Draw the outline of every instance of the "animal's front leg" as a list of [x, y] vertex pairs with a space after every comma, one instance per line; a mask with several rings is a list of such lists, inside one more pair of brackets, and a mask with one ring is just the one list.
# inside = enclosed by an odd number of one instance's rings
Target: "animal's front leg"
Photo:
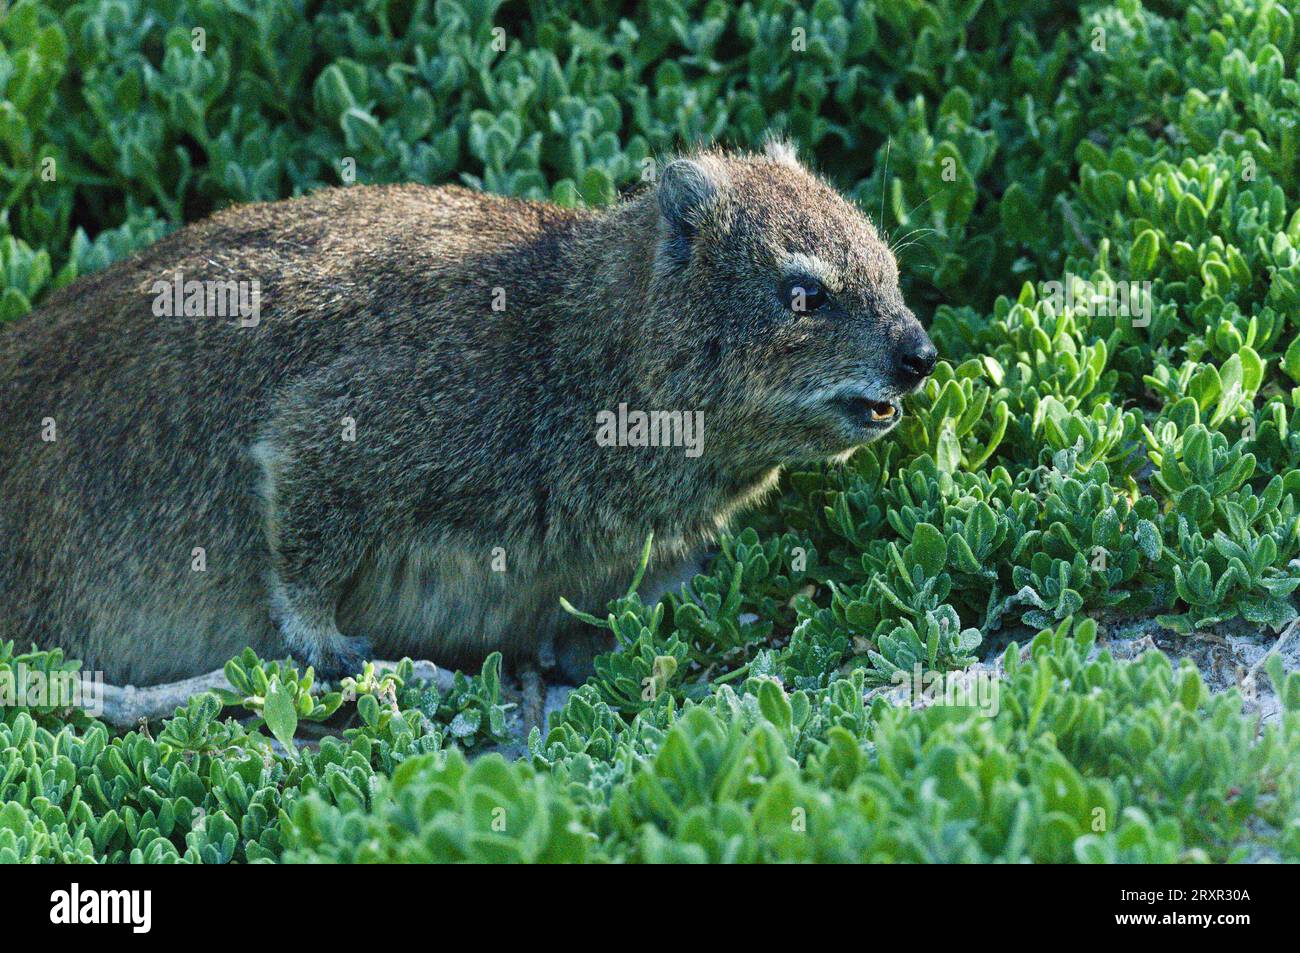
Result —
[[364, 516], [357, 507], [349, 506], [321, 475], [327, 472], [310, 452], [264, 442], [255, 449], [264, 469], [263, 497], [266, 537], [269, 549], [268, 610], [291, 655], [313, 668], [320, 677], [331, 680], [359, 673], [372, 653], [367, 639], [344, 636], [338, 629], [336, 615], [343, 589], [364, 555]]
[[309, 566], [286, 579], [280, 571], [273, 574], [270, 596], [270, 611], [290, 654], [304, 663], [313, 667], [321, 678], [332, 680], [359, 674], [372, 655], [370, 643], [365, 638], [344, 636], [339, 630], [335, 618], [337, 596], [331, 589], [311, 580]]

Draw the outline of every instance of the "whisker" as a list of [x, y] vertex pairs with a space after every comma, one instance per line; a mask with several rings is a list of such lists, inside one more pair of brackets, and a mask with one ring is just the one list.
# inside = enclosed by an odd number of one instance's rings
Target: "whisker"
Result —
[[[938, 195], [937, 191], [921, 202], [907, 213], [908, 220]], [[890, 245], [891, 251], [894, 250], [893, 241], [895, 241], [891, 235], [890, 240]], [[906, 235], [902, 237], [905, 239], [909, 236]]]
[[889, 169], [889, 160], [892, 147], [892, 137], [887, 137], [887, 147], [882, 186], [881, 209], [879, 224], [881, 228], [885, 229], [885, 221], [884, 214], [889, 181], [888, 177]]
[[910, 231], [900, 238], [898, 241], [902, 242], [915, 235], [923, 235], [926, 233], [937, 233], [937, 230], [931, 227], [920, 227]]

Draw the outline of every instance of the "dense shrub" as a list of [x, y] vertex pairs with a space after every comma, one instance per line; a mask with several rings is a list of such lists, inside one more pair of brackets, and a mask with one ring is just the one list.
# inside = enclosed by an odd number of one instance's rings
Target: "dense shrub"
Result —
[[[221, 206], [351, 181], [459, 181], [506, 193], [602, 205], [640, 184], [646, 159], [704, 139], [751, 146], [775, 128], [877, 219], [896, 241], [908, 294], [945, 356], [896, 436], [838, 465], [794, 469], [773, 506], [747, 517], [691, 588], [649, 607], [634, 593], [608, 607], [579, 606], [621, 642], [520, 762], [461, 756], [499, 738], [501, 713], [491, 669], [442, 698], [363, 678], [352, 733], [290, 758], [269, 745], [346, 702], [311, 696], [308, 673], [246, 657], [237, 663], [254, 724], [222, 722], [217, 698], [196, 699], [157, 735], [115, 736], [83, 715], [8, 710], [0, 727], [0, 857], [11, 859], [329, 859], [853, 859], [1218, 860], [1297, 855], [1296, 677], [1272, 673], [1292, 711], [1257, 735], [1234, 693], [1210, 698], [1194, 673], [1153, 654], [1133, 663], [1087, 655], [1093, 623], [1148, 618], [1181, 634], [1233, 625], [1270, 634], [1294, 619], [1300, 575], [1300, 51], [1293, 12], [1269, 0], [1196, 0], [1187, 4], [978, 2], [500, 2], [376, 3], [180, 0], [19, 1], [0, 22], [0, 320], [18, 321], [45, 293]], [[1012, 653], [996, 718], [960, 706], [897, 711], [861, 696], [905, 673], [961, 668], [1006, 642], [1032, 636], [1026, 661]], [[1116, 282], [1138, 293], [1098, 307], [1091, 297]]]

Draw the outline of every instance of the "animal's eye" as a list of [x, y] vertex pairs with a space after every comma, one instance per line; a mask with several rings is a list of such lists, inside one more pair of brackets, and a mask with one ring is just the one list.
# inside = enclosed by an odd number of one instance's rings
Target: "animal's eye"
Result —
[[786, 286], [786, 303], [790, 310], [796, 313], [806, 314], [816, 312], [829, 303], [829, 297], [826, 291], [817, 281], [807, 278], [800, 278], [788, 282]]

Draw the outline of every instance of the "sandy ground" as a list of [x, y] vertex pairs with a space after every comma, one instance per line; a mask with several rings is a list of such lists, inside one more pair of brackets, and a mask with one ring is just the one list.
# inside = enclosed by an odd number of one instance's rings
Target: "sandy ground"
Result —
[[1259, 712], [1262, 723], [1279, 718], [1281, 707], [1277, 692], [1263, 669], [1264, 659], [1273, 650], [1277, 650], [1287, 671], [1300, 670], [1300, 626], [1290, 626], [1277, 635], [1261, 632], [1246, 624], [1218, 626], [1214, 630], [1184, 635], [1166, 629], [1151, 621], [1114, 628], [1106, 642], [1116, 656], [1134, 657], [1151, 648], [1161, 651], [1177, 664], [1186, 659], [1195, 664], [1208, 688], [1217, 693], [1236, 687], [1243, 693], [1245, 710]]

